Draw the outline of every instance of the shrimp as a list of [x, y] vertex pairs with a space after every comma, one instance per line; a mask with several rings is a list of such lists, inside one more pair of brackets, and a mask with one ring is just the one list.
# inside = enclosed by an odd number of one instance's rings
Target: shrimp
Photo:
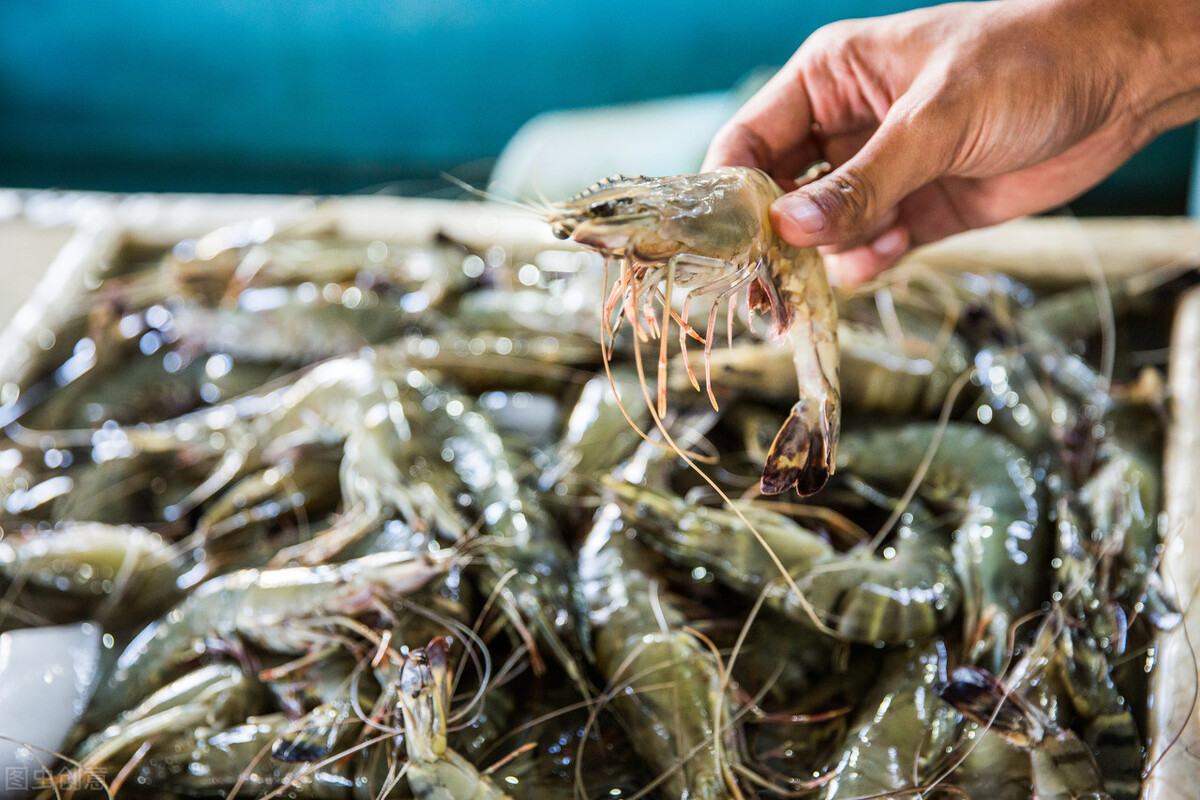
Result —
[[[1000, 310], [978, 299], [966, 316], [968, 336], [979, 343], [976, 377], [983, 387], [986, 402], [977, 409], [978, 417], [999, 429], [1053, 475], [1046, 483], [1056, 501], [1061, 589], [1069, 595], [1063, 600], [1082, 613], [1105, 648], [1123, 648], [1124, 613], [1114, 600], [1162, 630], [1177, 624], [1181, 615], [1156, 570], [1161, 540], [1161, 444], [1160, 397], [1151, 396], [1149, 407], [1138, 408], [1131, 400], [1117, 400], [1108, 392], [1108, 379], [1067, 350], [1054, 334], [1061, 329], [1073, 336], [1088, 334], [1100, 325], [1092, 290], [1063, 293], [1050, 314], [1039, 305], [1019, 309], [1015, 319], [1003, 319]], [[1113, 289], [1113, 314], [1128, 312], [1163, 294], [1154, 287], [1195, 280], [1194, 269], [1121, 280]], [[1091, 515], [1090, 525], [1082, 520], [1077, 506]]]
[[963, 591], [967, 624], [976, 628], [967, 633], [978, 655], [998, 668], [1004, 659], [1009, 623], [1037, 609], [1049, 593], [1041, 566], [1050, 559], [1051, 538], [1045, 518], [1043, 491], [1034, 479], [1033, 468], [1019, 450], [997, 434], [969, 423], [951, 422], [943, 428], [935, 423], [916, 423], [896, 429], [870, 428], [848, 432], [842, 439], [838, 465], [855, 481], [899, 493], [907, 488], [922, 467], [926, 468], [916, 492], [933, 510], [952, 512], [956, 518], [952, 544], [953, 564]]
[[[518, 628], [530, 627], [586, 695], [586, 681], [577, 655], [587, 638], [582, 599], [576, 585], [574, 561], [548, 513], [531, 490], [522, 483], [509, 458], [505, 443], [485, 415], [471, 408], [468, 400], [436, 387], [427, 376], [416, 370], [408, 370], [403, 383], [414, 390], [419, 402], [409, 402], [406, 409], [415, 424], [442, 442], [442, 451], [450, 454], [452, 472], [446, 479], [469, 498], [480, 515], [482, 529], [489, 535], [481, 554], [483, 589], [501, 592], [507, 612]], [[543, 663], [535, 651], [535, 666], [540, 672]]]
[[727, 746], [724, 727], [730, 720], [731, 706], [722, 688], [721, 674], [711, 653], [684, 631], [685, 618], [669, 597], [660, 592], [657, 580], [641, 566], [645, 559], [629, 536], [618, 505], [602, 505], [579, 554], [580, 575], [591, 618], [595, 664], [614, 688], [613, 708], [624, 722], [635, 750], [659, 778], [656, 782], [663, 796], [709, 799], [739, 796], [733, 772], [738, 761], [736, 752]]
[[1093, 527], [1091, 540], [1101, 551], [1096, 586], [1108, 597], [1122, 603], [1135, 613], [1142, 613], [1150, 623], [1161, 630], [1167, 630], [1180, 622], [1181, 614], [1157, 570], [1162, 538], [1163, 489], [1161, 479], [1162, 428], [1158, 419], [1147, 409], [1129, 408], [1122, 404], [1115, 407], [1104, 421], [1105, 435], [1097, 445], [1098, 466], [1079, 490], [1079, 499], [1089, 511]]
[[1136, 800], [1140, 795], [1143, 754], [1143, 743], [1132, 711], [1114, 682], [1107, 658], [1092, 638], [1072, 628], [1067, 628], [1056, 634], [1055, 664], [1066, 695], [1072, 708], [1081, 721], [1083, 739], [1095, 755], [1105, 782], [1105, 789], [1117, 800]]
[[410, 652], [401, 669], [399, 706], [402, 718], [409, 760], [406, 775], [416, 800], [507, 800], [510, 796], [463, 757], [447, 746], [447, 722], [451, 698], [451, 684], [445, 639], [436, 638], [425, 647]]
[[[1055, 599], [1062, 608], [1084, 623], [1105, 647], [1120, 647], [1126, 628], [1126, 621], [1120, 609], [1109, 599], [1106, 582], [1097, 581], [1097, 559], [1093, 554], [1094, 545], [1088, 534], [1089, 525], [1076, 493], [1063, 490], [1056, 493], [1051, 511], [1055, 532]], [[1066, 482], [1059, 476], [1053, 476], [1059, 482]]]
[[19, 589], [18, 604], [60, 623], [89, 617], [119, 624], [155, 615], [179, 599], [178, 579], [186, 570], [186, 562], [159, 535], [140, 527], [89, 522], [63, 522], [48, 530], [28, 526], [5, 532], [0, 541], [0, 582]]
[[[1040, 626], [1033, 642], [1003, 681], [979, 667], [959, 667], [935, 691], [970, 719], [1005, 737], [1015, 747], [1029, 754], [1032, 779], [1037, 797], [1074, 798], [1114, 797], [1118, 800], [1135, 800], [1139, 796], [1143, 749], [1136, 720], [1112, 680], [1107, 661], [1092, 638], [1069, 623], [1058, 605]], [[1082, 739], [1067, 727], [1068, 715], [1073, 715], [1083, 734]]]
[[1039, 800], [1113, 800], [1104, 789], [1104, 783], [1095, 760], [1088, 748], [1072, 731], [1061, 728], [1035, 705], [1016, 693], [988, 671], [975, 666], [960, 666], [951, 673], [948, 681], [935, 687], [936, 693], [973, 722], [1001, 735], [1012, 744], [1029, 754], [1033, 794]]
[[212, 664], [183, 675], [152, 694], [134, 708], [124, 712], [110, 725], [87, 738], [73, 753], [77, 765], [58, 778], [72, 783], [81, 773], [97, 773], [132, 756], [144, 741], [153, 741], [177, 735], [200, 726], [220, 726], [243, 719], [260, 705], [261, 687], [235, 664]]
[[235, 648], [238, 638], [280, 653], [304, 653], [330, 639], [320, 628], [333, 624], [338, 616], [348, 616], [377, 605], [376, 600], [393, 600], [425, 584], [457, 562], [457, 555], [423, 555], [387, 552], [368, 555], [343, 563], [312, 568], [250, 569], [226, 574], [203, 583], [171, 611], [141, 631], [122, 652], [111, 672], [106, 676], [87, 711], [86, 720], [102, 725], [168, 680], [174, 670], [212, 648]]
[[[961, 593], [948, 546], [937, 541], [936, 531], [916, 531], [919, 521], [902, 527], [897, 539], [889, 544], [889, 556], [836, 553], [825, 540], [779, 513], [760, 506], [742, 505], [738, 508], [760, 533], [766, 549], [730, 510], [697, 506], [679, 497], [626, 483], [609, 483], [627, 509], [626, 518], [647, 541], [673, 559], [689, 565], [701, 564], [730, 587], [753, 596], [766, 591], [766, 605], [794, 620], [852, 642], [896, 645], [932, 636], [958, 612]], [[776, 571], [767, 549], [775, 553], [801, 590], [799, 597], [785, 582], [767, 580]]]
[[[564, 491], [570, 491], [570, 484], [582, 481], [613, 468], [632, 452], [638, 441], [619, 406], [624, 398], [640, 390], [636, 375], [625, 369], [612, 368], [611, 379], [598, 375], [585, 384], [567, 422], [566, 430], [554, 453], [553, 459], [537, 482], [541, 491], [548, 492], [562, 484]], [[630, 408], [634, 424], [641, 426], [649, 422], [648, 408], [643, 416]]]
[[[840, 418], [837, 340], [837, 308], [817, 251], [792, 247], [774, 232], [767, 217], [770, 204], [783, 193], [764, 172], [747, 168], [724, 167], [705, 174], [657, 178], [612, 177], [553, 207], [549, 221], [557, 238], [571, 239], [620, 262], [623, 270], [603, 309], [611, 343], [616, 326], [611, 323], [613, 313], [628, 320], [639, 340], [659, 336], [657, 417], [664, 415], [666, 406], [667, 338], [672, 319], [679, 325], [681, 348], [689, 336], [704, 341], [706, 357], [712, 347], [715, 322], [721, 300], [731, 300], [745, 288], [751, 308], [772, 313], [772, 337], [790, 343], [801, 394], [773, 442], [762, 480], [763, 493], [779, 493], [794, 485], [803, 496], [820, 490], [834, 470]], [[708, 296], [714, 300], [706, 333], [702, 338], [686, 322], [691, 299]], [[676, 287], [688, 293], [681, 313], [671, 303]], [[706, 383], [712, 403], [716, 407], [706, 358]], [[653, 307], [656, 300], [664, 308], [660, 325]]]
[[128, 783], [155, 787], [181, 796], [232, 796], [243, 797], [279, 796], [320, 800], [377, 800], [383, 788], [390, 784], [388, 742], [380, 741], [319, 765], [286, 763], [271, 756], [272, 747], [296, 730], [296, 723], [280, 712], [251, 717], [227, 728], [196, 727], [185, 730], [157, 744], [152, 758], [143, 759], [131, 773]]
[[878, 683], [861, 703], [847, 733], [844, 746], [826, 788], [825, 800], [851, 798], [921, 796], [923, 782], [940, 770], [957, 733], [958, 715], [939, 701], [931, 689], [938, 679], [942, 642], [936, 640], [918, 647], [894, 651], [885, 661]]
[[894, 430], [872, 429], [856, 431], [844, 439], [840, 459], [847, 472], [868, 483], [903, 490], [936, 444], [918, 492], [931, 507], [952, 510], [957, 516], [953, 547], [955, 565], [965, 591], [967, 622], [978, 629], [968, 632], [977, 656], [998, 668], [1003, 661], [1010, 623], [1037, 609], [1049, 593], [1042, 565], [1048, 563], [1052, 541], [1045, 518], [1043, 493], [1034, 479], [1032, 467], [1022, 453], [998, 435], [978, 426], [954, 422], [941, 429], [934, 423], [919, 423]]

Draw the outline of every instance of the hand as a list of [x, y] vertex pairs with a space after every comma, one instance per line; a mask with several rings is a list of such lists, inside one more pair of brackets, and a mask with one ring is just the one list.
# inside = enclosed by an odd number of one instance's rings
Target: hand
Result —
[[[822, 246], [830, 273], [847, 284], [866, 281], [896, 261], [908, 248], [966, 230], [1057, 207], [1095, 185], [1162, 131], [1200, 115], [1200, 3], [1188, 0], [1115, 3], [1110, 0], [998, 0], [940, 6], [875, 19], [839, 22], [815, 32], [780, 71], [716, 134], [703, 168], [725, 165], [753, 166], [765, 170], [789, 193], [773, 204], [771, 221], [783, 238], [798, 246]], [[832, 163], [833, 172], [798, 189], [795, 177], [821, 159]]]

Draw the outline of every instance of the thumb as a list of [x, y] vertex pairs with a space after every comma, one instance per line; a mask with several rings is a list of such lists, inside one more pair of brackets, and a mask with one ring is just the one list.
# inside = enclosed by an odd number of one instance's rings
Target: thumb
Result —
[[893, 210], [906, 196], [938, 177], [941, 159], [936, 137], [918, 134], [922, 126], [913, 125], [911, 116], [902, 122], [890, 113], [884, 123], [856, 155], [833, 172], [777, 199], [772, 205], [771, 222], [781, 237], [796, 246], [832, 245], [845, 249], [865, 243], [894, 217]]

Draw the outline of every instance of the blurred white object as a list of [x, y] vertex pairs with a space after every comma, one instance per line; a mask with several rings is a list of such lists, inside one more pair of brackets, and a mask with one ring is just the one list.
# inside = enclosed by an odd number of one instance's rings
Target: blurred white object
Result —
[[95, 624], [82, 624], [23, 629], [0, 634], [0, 797], [19, 797], [28, 794], [57, 762], [55, 755], [91, 697], [100, 651], [101, 630]]
[[675, 97], [624, 105], [548, 112], [534, 117], [519, 129], [502, 151], [493, 170], [489, 187], [490, 193], [526, 200], [560, 201], [613, 174], [661, 176], [697, 172], [714, 133], [766, 79], [774, 70], [753, 73], [731, 90]]

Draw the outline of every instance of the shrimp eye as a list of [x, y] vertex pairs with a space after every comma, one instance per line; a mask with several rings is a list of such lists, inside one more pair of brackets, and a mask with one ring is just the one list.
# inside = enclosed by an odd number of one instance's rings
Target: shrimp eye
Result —
[[616, 206], [614, 201], [605, 201], [589, 206], [588, 211], [590, 216], [595, 217], [604, 218], [613, 216], [616, 212]]

